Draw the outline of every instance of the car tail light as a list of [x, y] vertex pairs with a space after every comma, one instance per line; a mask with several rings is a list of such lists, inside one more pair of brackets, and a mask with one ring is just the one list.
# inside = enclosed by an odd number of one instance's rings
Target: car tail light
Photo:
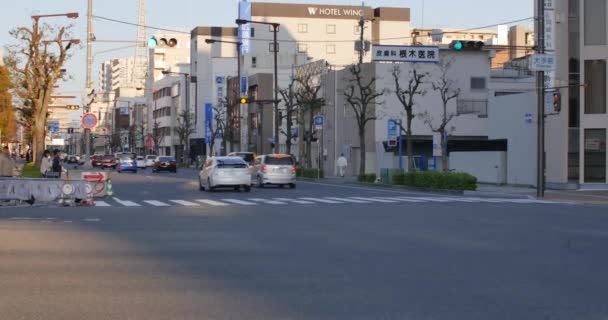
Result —
[[267, 170], [267, 166], [265, 165], [264, 164], [261, 168], [262, 172], [266, 172]]
[[176, 161], [170, 161], [171, 166], [172, 165], [175, 165], [176, 163]]
[[292, 172], [296, 172], [296, 166], [292, 166], [291, 169]]

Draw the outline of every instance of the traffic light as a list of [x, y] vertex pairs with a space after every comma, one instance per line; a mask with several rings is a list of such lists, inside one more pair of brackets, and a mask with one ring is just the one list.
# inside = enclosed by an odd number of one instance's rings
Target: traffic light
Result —
[[247, 98], [243, 98], [245, 97], [241, 98], [240, 98], [239, 102], [241, 103], [239, 104], [247, 104], [249, 103], [249, 99]]
[[388, 141], [388, 146], [391, 147], [395, 147], [399, 144], [397, 144], [397, 140], [395, 139], [391, 139], [389, 140]]
[[481, 41], [476, 41], [458, 40], [454, 40], [450, 43], [449, 48], [456, 51], [478, 51], [482, 50], [485, 44]]
[[177, 39], [173, 38], [168, 39], [166, 38], [162, 38], [158, 39], [155, 37], [151, 37], [148, 41], [148, 46], [149, 48], [162, 47], [168, 47], [172, 48], [177, 46], [178, 42]]
[[66, 109], [71, 110], [79, 110], [79, 106], [77, 105], [68, 105], [67, 104]]
[[91, 140], [95, 141], [94, 140], [96, 139], [96, 135], [95, 134], [91, 134]]
[[553, 104], [554, 110], [557, 114], [558, 113], [561, 111], [561, 93], [557, 92], [556, 92], [554, 93], [553, 94]]

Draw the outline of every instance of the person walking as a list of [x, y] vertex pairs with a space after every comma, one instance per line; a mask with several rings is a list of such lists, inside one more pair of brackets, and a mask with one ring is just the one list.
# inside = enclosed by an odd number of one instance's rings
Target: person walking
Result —
[[341, 177], [343, 177], [345, 176], [346, 170], [348, 163], [343, 153], [340, 156], [337, 161], [338, 173]]
[[9, 148], [8, 146], [5, 146], [2, 151], [0, 155], [0, 177], [14, 177], [15, 162], [11, 157], [10, 153]]
[[56, 149], [53, 152], [53, 157], [52, 161], [51, 172], [55, 173], [57, 174], [53, 176], [59, 178], [60, 178], [63, 170], [61, 163], [60, 151]]
[[53, 163], [49, 150], [45, 150], [41, 161], [40, 169], [41, 177], [46, 178], [48, 172], [51, 171]]

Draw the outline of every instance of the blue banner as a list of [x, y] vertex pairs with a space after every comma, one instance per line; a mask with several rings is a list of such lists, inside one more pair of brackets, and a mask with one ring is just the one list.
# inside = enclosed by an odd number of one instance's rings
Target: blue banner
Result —
[[[242, 43], [241, 48], [241, 54], [246, 54], [250, 52], [250, 40], [251, 24], [247, 23], [239, 26], [238, 31], [238, 37], [240, 42]], [[239, 4], [239, 19], [251, 20], [252, 16], [252, 7], [251, 9], [252, 4], [249, 2], [244, 2], [240, 1]]]
[[211, 103], [206, 103], [205, 106], [205, 141], [208, 145], [212, 135], [213, 115], [213, 107]]
[[243, 94], [247, 92], [247, 77], [241, 77], [241, 93]]

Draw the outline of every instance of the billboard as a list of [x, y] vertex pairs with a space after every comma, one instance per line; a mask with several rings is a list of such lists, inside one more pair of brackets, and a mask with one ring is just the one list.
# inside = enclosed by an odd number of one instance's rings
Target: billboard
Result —
[[439, 47], [435, 46], [409, 46], [387, 45], [374, 45], [372, 49], [372, 60], [378, 62], [416, 62], [437, 63], [439, 58]]
[[[250, 40], [251, 24], [247, 23], [239, 26], [238, 29], [238, 40], [242, 43], [241, 48], [241, 54], [246, 54], [250, 52]], [[252, 3], [248, 2], [239, 2], [239, 19], [251, 20], [252, 16]]]

